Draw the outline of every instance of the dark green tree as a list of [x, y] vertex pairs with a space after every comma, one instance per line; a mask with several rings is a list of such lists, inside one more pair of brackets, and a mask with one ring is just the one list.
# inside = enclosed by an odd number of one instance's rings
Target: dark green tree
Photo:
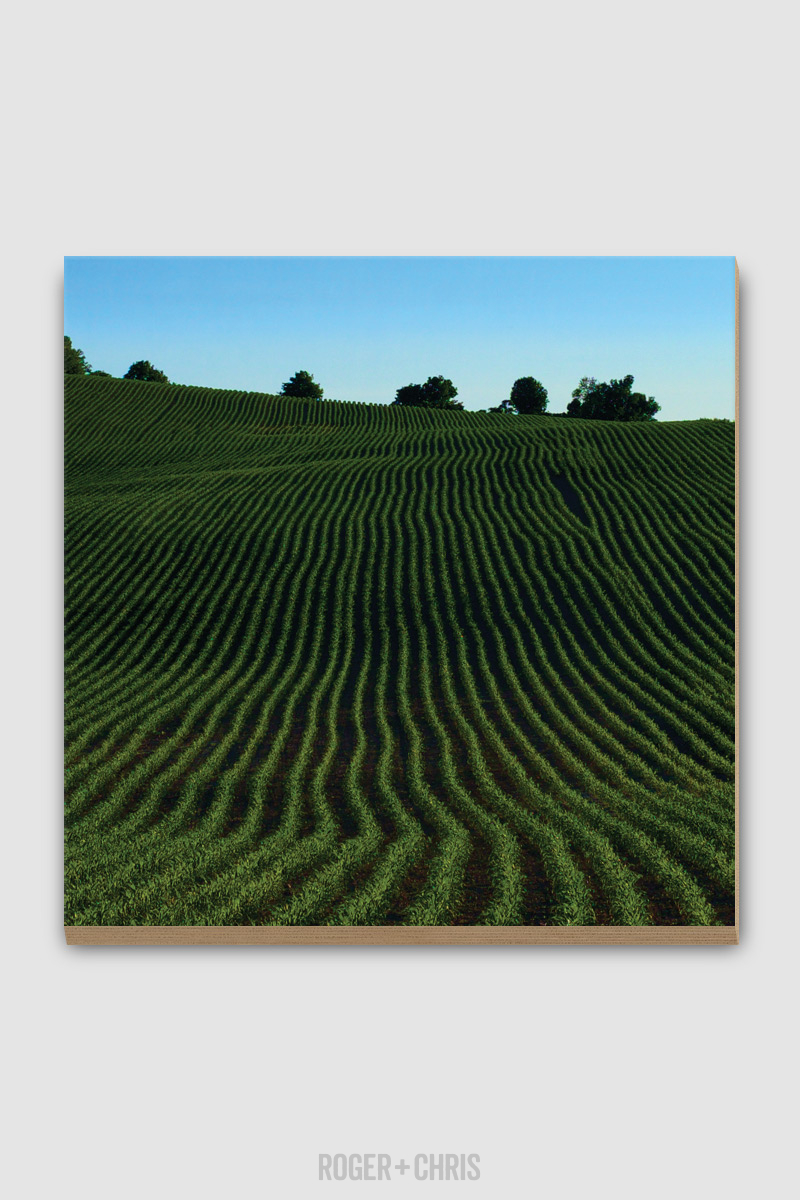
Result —
[[572, 393], [572, 398], [567, 408], [567, 414], [573, 416], [579, 415], [587, 396], [598, 386], [597, 381], [595, 377], [583, 377], [578, 386]]
[[168, 376], [156, 368], [148, 360], [139, 360], [131, 365], [127, 372], [123, 377], [124, 379], [144, 381], [160, 383], [170, 383]]
[[497, 406], [489, 408], [487, 411], [491, 413], [504, 413], [517, 414], [517, 409], [510, 399], [505, 399]]
[[443, 409], [463, 410], [463, 404], [455, 400], [457, 389], [452, 382], [439, 375], [430, 378], [423, 384], [410, 384], [398, 389], [395, 400], [391, 403], [398, 405]]
[[512, 387], [510, 395], [510, 405], [520, 414], [540, 414], [545, 412], [548, 400], [548, 391], [539, 381], [532, 377], [523, 377], [516, 380]]
[[423, 385], [419, 384], [410, 384], [402, 387], [397, 390], [396, 397], [392, 404], [406, 406], [424, 406], [423, 389]]
[[102, 370], [91, 370], [89, 373], [93, 376], [97, 377], [101, 377], [112, 378], [111, 374]]
[[84, 375], [90, 373], [92, 369], [90, 365], [86, 360], [83, 352], [72, 346], [71, 337], [64, 335], [64, 370], [65, 374], [76, 375]]
[[282, 386], [282, 394], [290, 397], [320, 400], [323, 398], [323, 388], [314, 381], [313, 375], [306, 371], [298, 371], [286, 382]]
[[654, 397], [648, 397], [643, 393], [635, 393], [631, 391], [634, 380], [633, 375], [627, 375], [621, 380], [612, 380], [608, 383], [598, 383], [594, 378], [584, 377], [572, 394], [572, 399], [567, 408], [567, 415], [584, 419], [624, 421], [641, 421], [654, 419], [661, 406], [657, 404]]

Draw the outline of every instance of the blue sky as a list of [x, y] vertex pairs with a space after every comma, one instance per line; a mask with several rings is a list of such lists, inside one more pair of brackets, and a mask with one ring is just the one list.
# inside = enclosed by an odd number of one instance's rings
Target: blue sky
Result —
[[310, 370], [330, 398], [388, 404], [400, 386], [440, 373], [453, 380], [466, 409], [485, 408], [507, 397], [516, 378], [533, 374], [549, 391], [549, 411], [563, 411], [582, 375], [604, 380], [634, 374], [634, 389], [656, 397], [664, 420], [734, 416], [734, 259], [729, 257], [450, 257], [72, 257], [65, 259], [65, 330], [94, 367], [121, 376], [135, 359], [149, 359], [175, 382], [276, 393], [297, 369]]

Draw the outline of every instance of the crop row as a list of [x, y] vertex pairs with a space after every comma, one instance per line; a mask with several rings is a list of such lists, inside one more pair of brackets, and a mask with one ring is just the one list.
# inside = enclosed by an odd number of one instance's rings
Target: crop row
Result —
[[66, 536], [66, 918], [69, 923], [711, 924], [731, 921], [734, 890], [733, 429], [722, 421], [613, 427], [572, 420], [425, 412], [76, 377], [67, 391]]

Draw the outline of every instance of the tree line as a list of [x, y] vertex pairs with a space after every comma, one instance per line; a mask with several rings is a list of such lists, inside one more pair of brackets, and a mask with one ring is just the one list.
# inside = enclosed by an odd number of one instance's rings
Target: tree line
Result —
[[[629, 374], [620, 379], [600, 383], [593, 377], [583, 377], [573, 393], [565, 415], [585, 419], [633, 421], [652, 420], [661, 407], [652, 396], [632, 391], [634, 376]], [[439, 375], [429, 377], [424, 383], [408, 384], [397, 389], [392, 405], [463, 411], [464, 405], [457, 400], [458, 390], [452, 381]], [[508, 397], [495, 406], [477, 411], [487, 413], [539, 415], [546, 413], [549, 394], [543, 384], [531, 375], [515, 380]], [[308, 371], [300, 370], [281, 386], [281, 394], [300, 399], [323, 400], [323, 389]], [[92, 369], [83, 352], [72, 345], [70, 337], [64, 336], [64, 374], [92, 375], [111, 378], [108, 372]], [[168, 376], [146, 360], [133, 362], [122, 378], [157, 383], [170, 383]]]
[[[656, 402], [654, 397], [632, 391], [634, 376], [629, 374], [620, 380], [612, 379], [609, 383], [599, 382], [593, 377], [584, 377], [574, 391], [565, 415], [584, 419], [638, 421], [654, 419], [661, 406]], [[451, 380], [440, 375], [431, 377], [423, 384], [410, 384], [398, 389], [393, 405], [442, 409], [463, 410], [463, 404], [456, 400], [457, 389]], [[477, 411], [491, 413], [538, 415], [546, 413], [549, 395], [543, 384], [532, 376], [524, 376], [515, 381], [508, 396], [496, 406]]]
[[[93, 369], [86, 359], [84, 352], [72, 345], [71, 337], [64, 335], [64, 373], [71, 375], [89, 375], [109, 378], [113, 378], [109, 372]], [[141, 360], [133, 363], [122, 378], [133, 380], [162, 383], [170, 383], [166, 374], [155, 367], [149, 361]]]

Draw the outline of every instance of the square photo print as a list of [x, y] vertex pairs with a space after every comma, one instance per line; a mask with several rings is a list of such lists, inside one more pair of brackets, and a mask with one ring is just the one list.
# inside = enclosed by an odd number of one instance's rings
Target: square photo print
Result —
[[738, 271], [733, 257], [72, 257], [65, 260], [65, 928], [70, 944], [479, 943], [729, 944], [738, 942], [736, 587]]

